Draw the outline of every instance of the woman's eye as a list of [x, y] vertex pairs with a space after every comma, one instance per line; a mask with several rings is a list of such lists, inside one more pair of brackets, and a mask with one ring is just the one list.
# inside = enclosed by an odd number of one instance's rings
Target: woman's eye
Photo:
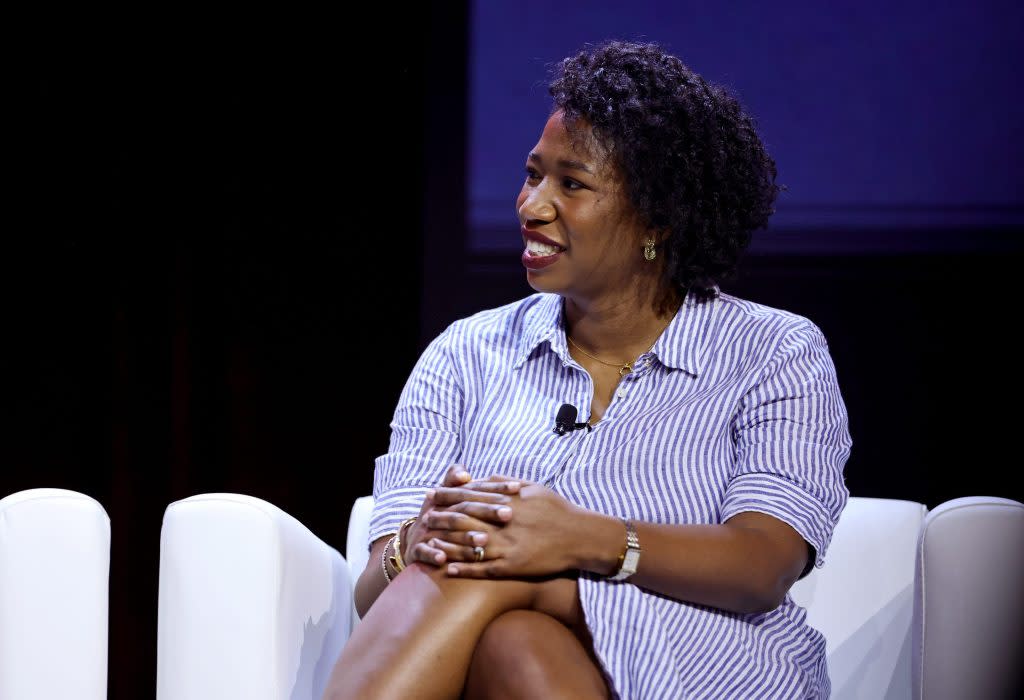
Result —
[[[563, 186], [570, 191], [574, 191], [584, 189], [584, 187], [581, 183], [566, 177], [563, 181]], [[526, 168], [525, 172], [527, 180], [532, 180], [539, 179], [540, 175], [532, 168]]]

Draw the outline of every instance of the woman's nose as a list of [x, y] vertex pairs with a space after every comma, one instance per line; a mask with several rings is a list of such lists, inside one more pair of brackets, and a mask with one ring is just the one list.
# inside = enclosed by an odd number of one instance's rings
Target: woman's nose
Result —
[[542, 188], [536, 188], [526, 194], [525, 198], [520, 198], [520, 202], [517, 206], [517, 212], [521, 222], [539, 221], [550, 222], [555, 218], [555, 208], [548, 198], [543, 194]]

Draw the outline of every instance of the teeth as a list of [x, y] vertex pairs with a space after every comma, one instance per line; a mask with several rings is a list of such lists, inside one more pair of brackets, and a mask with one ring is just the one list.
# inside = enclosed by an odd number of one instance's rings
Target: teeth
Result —
[[559, 252], [559, 248], [557, 246], [545, 244], [528, 238], [526, 246], [527, 250], [532, 254], [542, 256], [552, 255]]

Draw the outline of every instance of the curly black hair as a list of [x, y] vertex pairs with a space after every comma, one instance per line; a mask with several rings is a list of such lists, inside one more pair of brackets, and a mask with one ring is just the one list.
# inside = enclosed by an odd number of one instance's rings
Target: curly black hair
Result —
[[592, 133], [578, 129], [577, 119], [584, 119], [623, 181], [629, 199], [647, 226], [668, 233], [658, 246], [665, 256], [665, 288], [671, 292], [690, 289], [694, 297], [703, 302], [715, 295], [714, 286], [721, 280], [734, 278], [739, 257], [749, 244], [753, 231], [766, 226], [778, 193], [787, 187], [775, 184], [776, 167], [755, 130], [755, 121], [726, 88], [709, 83], [657, 44], [610, 40], [586, 48], [554, 65], [548, 90], [554, 101], [551, 114], [563, 111], [562, 122], [577, 143]]

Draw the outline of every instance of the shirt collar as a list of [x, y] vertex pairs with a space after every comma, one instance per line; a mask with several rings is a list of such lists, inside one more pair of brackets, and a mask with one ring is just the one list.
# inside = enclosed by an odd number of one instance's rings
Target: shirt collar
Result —
[[560, 295], [548, 293], [541, 293], [539, 302], [528, 312], [515, 356], [513, 370], [521, 367], [536, 348], [543, 342], [550, 342], [553, 350], [564, 362], [569, 360], [562, 318], [563, 308], [563, 301]]
[[[699, 376], [703, 370], [703, 362], [711, 313], [718, 300], [720, 288], [715, 284], [715, 297], [704, 303], [697, 301], [689, 289], [679, 310], [649, 352], [667, 367], [681, 369], [695, 376]], [[540, 301], [528, 314], [515, 357], [513, 368], [518, 369], [541, 343], [547, 342], [563, 362], [571, 361], [565, 336], [563, 313], [563, 298], [558, 294], [542, 293]]]

